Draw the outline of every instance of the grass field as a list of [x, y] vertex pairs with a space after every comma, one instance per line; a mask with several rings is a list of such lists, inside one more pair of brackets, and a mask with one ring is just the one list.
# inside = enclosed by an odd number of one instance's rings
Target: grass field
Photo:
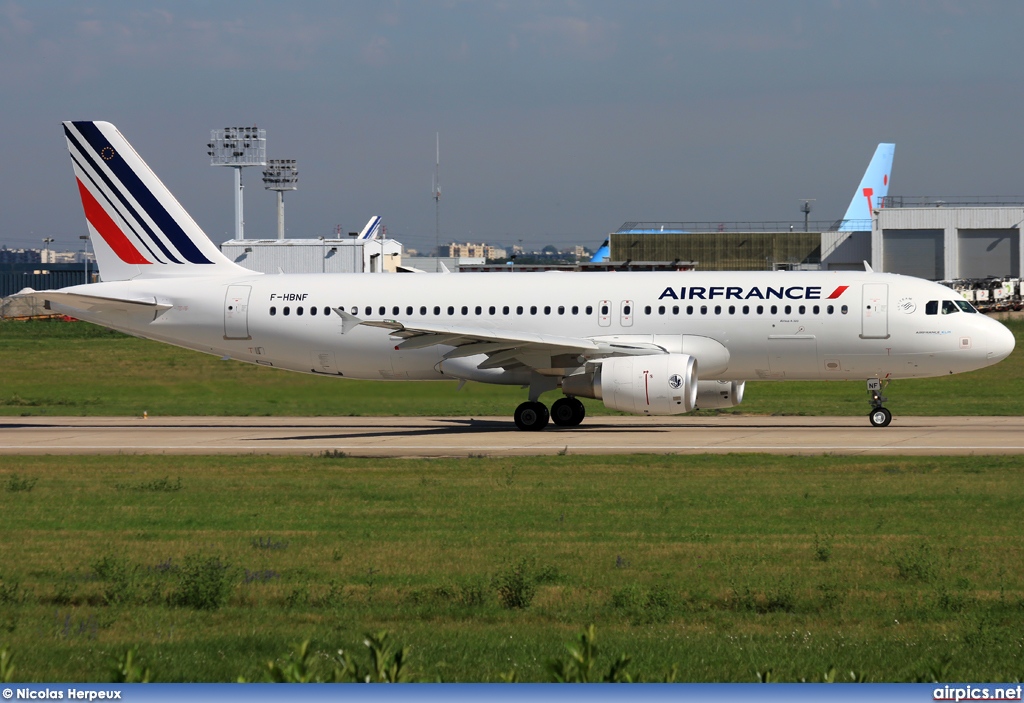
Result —
[[132, 645], [159, 681], [263, 679], [269, 659], [281, 661], [299, 642], [310, 639], [314, 666], [325, 671], [338, 648], [359, 652], [364, 633], [388, 629], [397, 643], [408, 645], [416, 678], [491, 682], [513, 672], [522, 680], [546, 680], [548, 660], [566, 655], [565, 646], [590, 622], [597, 628], [601, 672], [621, 653], [631, 654], [630, 673], [655, 681], [676, 665], [680, 681], [752, 681], [769, 670], [774, 680], [818, 680], [831, 668], [874, 681], [1020, 679], [1024, 670], [1024, 528], [1019, 457], [873, 459], [824, 456], [562, 457], [522, 459], [380, 460], [329, 457], [0, 457], [0, 644], [15, 655], [15, 681], [109, 680], [115, 659]]
[[[0, 322], [0, 415], [142, 415], [266, 415], [293, 416], [414, 415], [511, 416], [514, 407], [527, 396], [523, 389], [469, 383], [459, 392], [454, 382], [404, 383], [331, 379], [244, 364], [118, 334], [84, 323], [44, 322]], [[889, 408], [897, 415], [1016, 415], [1024, 411], [1024, 322], [1008, 323], [1018, 338], [1018, 347], [1008, 360], [982, 371], [949, 377], [896, 382], [888, 388]], [[736, 411], [753, 414], [859, 415], [869, 410], [863, 381], [851, 382], [748, 382], [745, 401]], [[589, 414], [609, 414], [599, 401], [586, 401]]]

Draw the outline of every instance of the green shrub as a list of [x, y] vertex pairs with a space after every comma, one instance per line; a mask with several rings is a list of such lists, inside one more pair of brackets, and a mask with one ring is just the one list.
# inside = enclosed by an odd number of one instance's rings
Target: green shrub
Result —
[[535, 581], [531, 573], [531, 564], [529, 559], [523, 558], [510, 565], [497, 577], [499, 599], [503, 607], [510, 609], [524, 609], [530, 606], [536, 593]]
[[180, 572], [178, 586], [172, 597], [174, 605], [201, 610], [216, 610], [226, 603], [231, 584], [228, 577], [229, 567], [216, 556], [204, 557], [200, 555], [191, 555], [186, 557]]

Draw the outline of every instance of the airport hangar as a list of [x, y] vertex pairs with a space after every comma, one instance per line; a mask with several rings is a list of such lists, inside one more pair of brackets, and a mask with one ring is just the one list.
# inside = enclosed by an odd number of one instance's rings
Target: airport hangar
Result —
[[695, 261], [697, 270], [862, 270], [866, 260], [874, 270], [915, 276], [931, 280], [995, 278], [1019, 278], [1023, 269], [1021, 240], [1024, 223], [1024, 197], [928, 197], [886, 196], [881, 207], [873, 210], [871, 220], [828, 223], [803, 221], [792, 223], [766, 222], [713, 223], [681, 222], [628, 222], [609, 236], [611, 260], [626, 266], [636, 261]]

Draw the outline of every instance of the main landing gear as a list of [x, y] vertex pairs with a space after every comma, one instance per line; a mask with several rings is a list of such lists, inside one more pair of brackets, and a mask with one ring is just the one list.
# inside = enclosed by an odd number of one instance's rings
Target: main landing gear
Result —
[[539, 431], [546, 427], [550, 419], [557, 425], [563, 427], [570, 427], [579, 425], [585, 417], [585, 405], [575, 397], [564, 397], [554, 402], [549, 412], [544, 404], [538, 401], [528, 401], [521, 404], [517, 407], [514, 417], [515, 423], [520, 430], [529, 431]]
[[889, 399], [881, 395], [884, 385], [888, 385], [888, 381], [883, 382], [879, 379], [876, 378], [867, 380], [867, 388], [870, 398], [869, 402], [873, 406], [868, 416], [872, 426], [877, 427], [886, 427], [891, 423], [892, 417], [892, 413], [882, 405]]

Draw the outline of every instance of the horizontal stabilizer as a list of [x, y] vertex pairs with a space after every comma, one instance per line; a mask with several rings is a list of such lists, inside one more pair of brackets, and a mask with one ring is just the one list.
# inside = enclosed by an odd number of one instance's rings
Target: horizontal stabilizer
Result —
[[158, 302], [154, 297], [130, 298], [117, 298], [56, 291], [37, 291], [30, 289], [24, 289], [10, 298], [12, 299], [31, 300], [47, 309], [58, 307], [60, 311], [91, 313], [122, 312], [136, 312], [147, 310], [159, 313], [174, 307], [170, 304]]

